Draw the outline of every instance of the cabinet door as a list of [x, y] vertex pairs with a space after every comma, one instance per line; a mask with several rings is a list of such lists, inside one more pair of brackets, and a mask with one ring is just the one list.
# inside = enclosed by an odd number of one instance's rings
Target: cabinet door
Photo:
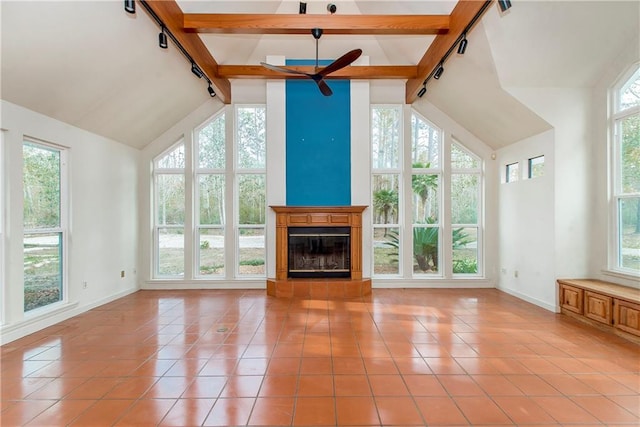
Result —
[[583, 289], [575, 287], [561, 283], [560, 284], [560, 303], [561, 307], [565, 309], [573, 312], [579, 314], [583, 314]]
[[616, 328], [635, 335], [640, 336], [640, 305], [625, 301], [615, 299], [614, 324]]
[[610, 325], [612, 324], [612, 298], [607, 296], [589, 291], [585, 291], [585, 305], [584, 303], [585, 316], [593, 320]]

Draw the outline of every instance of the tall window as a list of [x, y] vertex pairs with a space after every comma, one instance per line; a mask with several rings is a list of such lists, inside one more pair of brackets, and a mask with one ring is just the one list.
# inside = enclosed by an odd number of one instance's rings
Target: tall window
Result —
[[203, 277], [210, 276], [225, 276], [225, 213], [226, 202], [226, 145], [225, 116], [223, 112], [196, 130], [197, 164], [196, 170], [197, 212], [197, 275]]
[[179, 277], [184, 276], [185, 254], [185, 149], [184, 142], [180, 142], [154, 160], [154, 188], [155, 192], [154, 203], [155, 207], [154, 212], [155, 220], [154, 231], [155, 253], [155, 277]]
[[413, 249], [414, 264], [413, 268], [414, 274], [440, 274], [441, 244], [441, 181], [442, 171], [441, 166], [442, 132], [414, 112], [411, 119], [411, 151], [412, 172], [411, 170]]
[[465, 149], [458, 143], [454, 142], [451, 146], [451, 216], [452, 238], [452, 268], [453, 274], [479, 274], [479, 245], [480, 240], [481, 186], [481, 163], [479, 158]]
[[66, 151], [61, 148], [28, 140], [23, 142], [23, 189], [24, 203], [23, 207], [24, 241], [24, 311], [26, 312], [53, 304], [64, 300], [65, 278], [64, 260], [67, 228], [65, 199], [66, 185]]
[[244, 106], [237, 108], [236, 123], [236, 129], [237, 151], [235, 169], [236, 173], [236, 183], [237, 211], [236, 215], [238, 259], [237, 271], [239, 275], [247, 276], [256, 275], [265, 276], [265, 233], [266, 211], [266, 110], [263, 106], [257, 107]]
[[613, 269], [634, 274], [640, 274], [640, 67], [636, 66], [635, 72], [615, 91], [614, 97], [612, 121], [613, 137], [613, 175], [611, 180], [613, 185], [612, 210], [614, 214], [614, 247], [612, 259]]
[[377, 106], [372, 109], [372, 191], [373, 213], [373, 270], [375, 275], [400, 275], [401, 257], [400, 214], [401, 184], [401, 146], [402, 112], [400, 107], [393, 107]]

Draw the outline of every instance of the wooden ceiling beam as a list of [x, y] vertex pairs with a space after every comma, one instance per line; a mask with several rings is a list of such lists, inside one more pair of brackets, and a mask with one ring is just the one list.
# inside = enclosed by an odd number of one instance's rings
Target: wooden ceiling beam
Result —
[[[330, 74], [326, 79], [408, 79], [415, 78], [417, 74], [417, 67], [413, 65], [405, 66], [348, 66]], [[219, 76], [229, 79], [302, 79], [306, 76], [281, 73], [267, 69], [259, 65], [218, 65]], [[314, 66], [286, 66], [289, 68], [308, 73], [314, 73]]]
[[470, 25], [476, 22], [487, 9], [492, 0], [483, 1], [471, 0], [459, 0], [452, 12], [450, 16], [450, 27], [448, 33], [437, 35], [418, 64], [417, 77], [407, 81], [406, 86], [406, 103], [411, 104], [416, 100], [417, 94], [423, 85], [423, 83], [435, 68], [454, 46], [456, 42], [466, 29], [471, 30]]
[[[210, 80], [218, 97], [223, 103], [227, 104], [231, 103], [231, 85], [229, 80], [218, 75], [218, 64], [202, 41], [197, 33], [187, 32], [183, 27], [183, 19], [184, 15], [177, 3], [173, 0], [145, 0], [146, 3], [161, 20], [182, 46], [187, 53]], [[184, 70], [189, 70], [186, 66]], [[203, 91], [207, 88], [203, 86]]]
[[185, 30], [201, 33], [252, 34], [300, 34], [309, 35], [312, 28], [322, 28], [325, 34], [370, 35], [422, 35], [445, 34], [449, 29], [450, 22], [449, 15], [335, 15], [291, 14], [184, 14], [183, 26]]

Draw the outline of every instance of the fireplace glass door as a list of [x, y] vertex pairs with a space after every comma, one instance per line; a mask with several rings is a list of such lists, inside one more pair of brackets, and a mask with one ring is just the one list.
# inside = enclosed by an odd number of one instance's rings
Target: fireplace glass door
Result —
[[289, 227], [288, 232], [288, 277], [293, 278], [350, 278], [350, 227]]

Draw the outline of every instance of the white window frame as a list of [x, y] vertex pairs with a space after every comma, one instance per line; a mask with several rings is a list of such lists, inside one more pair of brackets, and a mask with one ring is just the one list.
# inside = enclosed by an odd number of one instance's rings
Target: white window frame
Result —
[[[55, 234], [59, 233], [61, 236], [60, 240], [62, 245], [61, 254], [62, 259], [60, 265], [62, 278], [61, 281], [61, 300], [53, 303], [27, 311], [23, 311], [25, 318], [34, 317], [55, 310], [59, 307], [69, 302], [68, 278], [69, 274], [68, 265], [69, 243], [69, 156], [70, 158], [69, 148], [25, 135], [22, 140], [23, 147], [27, 143], [43, 147], [47, 149], [57, 151], [60, 156], [60, 223], [58, 227], [29, 230], [23, 225], [23, 238], [28, 234]], [[22, 285], [22, 293], [24, 298], [24, 279]]]
[[[393, 104], [375, 104], [370, 107], [371, 118], [375, 109], [394, 109], [398, 111], [398, 166], [395, 168], [375, 168], [373, 164], [373, 147], [371, 150], [371, 185], [373, 188], [373, 179], [375, 175], [398, 175], [398, 204], [397, 223], [393, 224], [378, 224], [374, 222], [374, 213], [371, 214], [371, 231], [373, 240], [373, 234], [376, 228], [394, 228], [398, 230], [398, 273], [388, 274], [375, 274], [375, 257], [373, 244], [371, 247], [371, 268], [372, 276], [379, 278], [390, 278], [403, 277], [404, 273], [403, 252], [404, 254], [403, 242], [405, 239], [403, 231], [404, 227], [404, 218], [405, 206], [403, 170], [404, 160], [404, 127], [405, 117], [404, 110], [401, 105]], [[373, 210], [373, 193], [371, 188], [371, 206]]]
[[608, 267], [612, 272], [636, 278], [640, 276], [640, 272], [632, 269], [622, 267], [620, 250], [621, 246], [620, 238], [621, 234], [620, 226], [619, 203], [624, 199], [640, 197], [640, 193], [632, 193], [628, 194], [622, 193], [622, 177], [620, 161], [621, 151], [619, 124], [626, 118], [640, 114], [640, 105], [622, 110], [618, 110], [621, 89], [633, 76], [640, 72], [640, 63], [636, 63], [627, 70], [610, 90], [609, 103], [610, 116], [609, 121], [609, 132], [610, 158], [609, 171], [610, 193], [609, 197], [610, 205]]
[[[451, 168], [448, 175], [451, 177], [456, 174], [476, 175], [478, 178], [477, 199], [478, 201], [477, 224], [467, 224], [451, 223], [451, 235], [455, 228], [477, 228], [477, 273], [453, 273], [453, 245], [450, 245], [451, 255], [451, 262], [448, 268], [452, 277], [459, 278], [473, 278], [484, 277], [484, 215], [484, 200], [483, 196], [484, 192], [484, 170], [482, 158], [456, 139], [453, 139], [448, 148], [449, 154], [454, 144], [458, 146], [470, 156], [477, 160], [479, 166], [475, 168]], [[450, 195], [448, 205], [452, 205]], [[448, 213], [452, 216], [450, 208]]]
[[[268, 198], [267, 194], [268, 186], [267, 178], [266, 129], [265, 130], [265, 164], [264, 168], [240, 168], [239, 161], [240, 158], [238, 150], [239, 146], [238, 130], [238, 114], [240, 109], [253, 108], [262, 108], [265, 112], [265, 129], [267, 124], [266, 115], [268, 114], [265, 104], [236, 104], [234, 109], [233, 128], [233, 141], [232, 176], [233, 190], [233, 231], [234, 241], [233, 245], [234, 251], [232, 260], [234, 268], [232, 270], [235, 278], [245, 279], [266, 278], [268, 261], [267, 220], [267, 209], [266, 202]], [[263, 175], [265, 182], [265, 222], [262, 224], [239, 224], [239, 192], [239, 177], [242, 175]], [[264, 268], [264, 274], [240, 274], [240, 229], [262, 228], [264, 232], [265, 245], [264, 252], [265, 259]]]
[[[186, 220], [188, 216], [187, 206], [189, 205], [188, 195], [187, 174], [187, 166], [189, 162], [188, 149], [187, 144], [184, 138], [180, 138], [161, 153], [153, 158], [152, 163], [152, 178], [153, 192], [152, 209], [153, 229], [152, 268], [152, 278], [157, 279], [184, 279], [189, 269], [188, 265], [186, 249], [188, 244], [188, 236]], [[182, 226], [172, 225], [160, 225], [158, 219], [158, 206], [159, 194], [158, 175], [182, 175], [185, 183], [185, 222]], [[183, 229], [184, 238], [183, 245], [183, 274], [179, 275], [161, 275], [159, 271], [160, 254], [159, 247], [160, 234], [158, 230], [162, 228]], [[185, 159], [185, 168], [160, 168], [156, 167], [157, 161], [168, 153], [174, 150], [180, 145], [184, 145]]]
[[[407, 230], [403, 245], [405, 250], [410, 256], [405, 257], [404, 262], [405, 271], [410, 272], [412, 278], [423, 279], [433, 278], [437, 279], [445, 277], [446, 265], [443, 255], [443, 249], [449, 240], [444, 236], [445, 212], [444, 176], [445, 148], [445, 131], [441, 127], [436, 125], [413, 108], [408, 119], [408, 128], [411, 129], [411, 119], [414, 114], [431, 127], [439, 131], [438, 156], [438, 167], [414, 169], [412, 154], [413, 135], [409, 135], [405, 140], [406, 155], [404, 159], [406, 173], [403, 179], [408, 209], [405, 209], [405, 222], [411, 225]], [[413, 200], [412, 177], [414, 175], [438, 175], [438, 222], [437, 226], [426, 224], [413, 224]], [[413, 251], [413, 231], [415, 227], [421, 228], [438, 228], [438, 271], [434, 273], [417, 273], [413, 271], [414, 256]]]
[[[228, 235], [228, 228], [229, 209], [232, 204], [228, 204], [230, 188], [229, 190], [230, 183], [233, 183], [233, 175], [229, 173], [229, 159], [231, 157], [233, 143], [229, 141], [229, 134], [230, 122], [233, 123], [233, 118], [230, 118], [227, 109], [223, 108], [194, 129], [193, 134], [193, 150], [194, 154], [193, 158], [194, 218], [193, 236], [194, 246], [193, 252], [194, 256], [192, 264], [193, 274], [196, 279], [217, 280], [225, 280], [229, 274], [229, 258], [227, 248], [229, 247], [227, 235]], [[223, 175], [225, 182], [224, 195], [224, 217], [223, 224], [219, 225], [200, 225], [200, 197], [199, 176], [214, 175]], [[198, 135], [200, 131], [221, 116], [224, 116], [225, 124], [225, 156], [223, 168], [199, 168], [199, 146]], [[200, 249], [199, 235], [201, 229], [223, 229], [224, 273], [225, 274], [207, 275], [200, 274]]]

